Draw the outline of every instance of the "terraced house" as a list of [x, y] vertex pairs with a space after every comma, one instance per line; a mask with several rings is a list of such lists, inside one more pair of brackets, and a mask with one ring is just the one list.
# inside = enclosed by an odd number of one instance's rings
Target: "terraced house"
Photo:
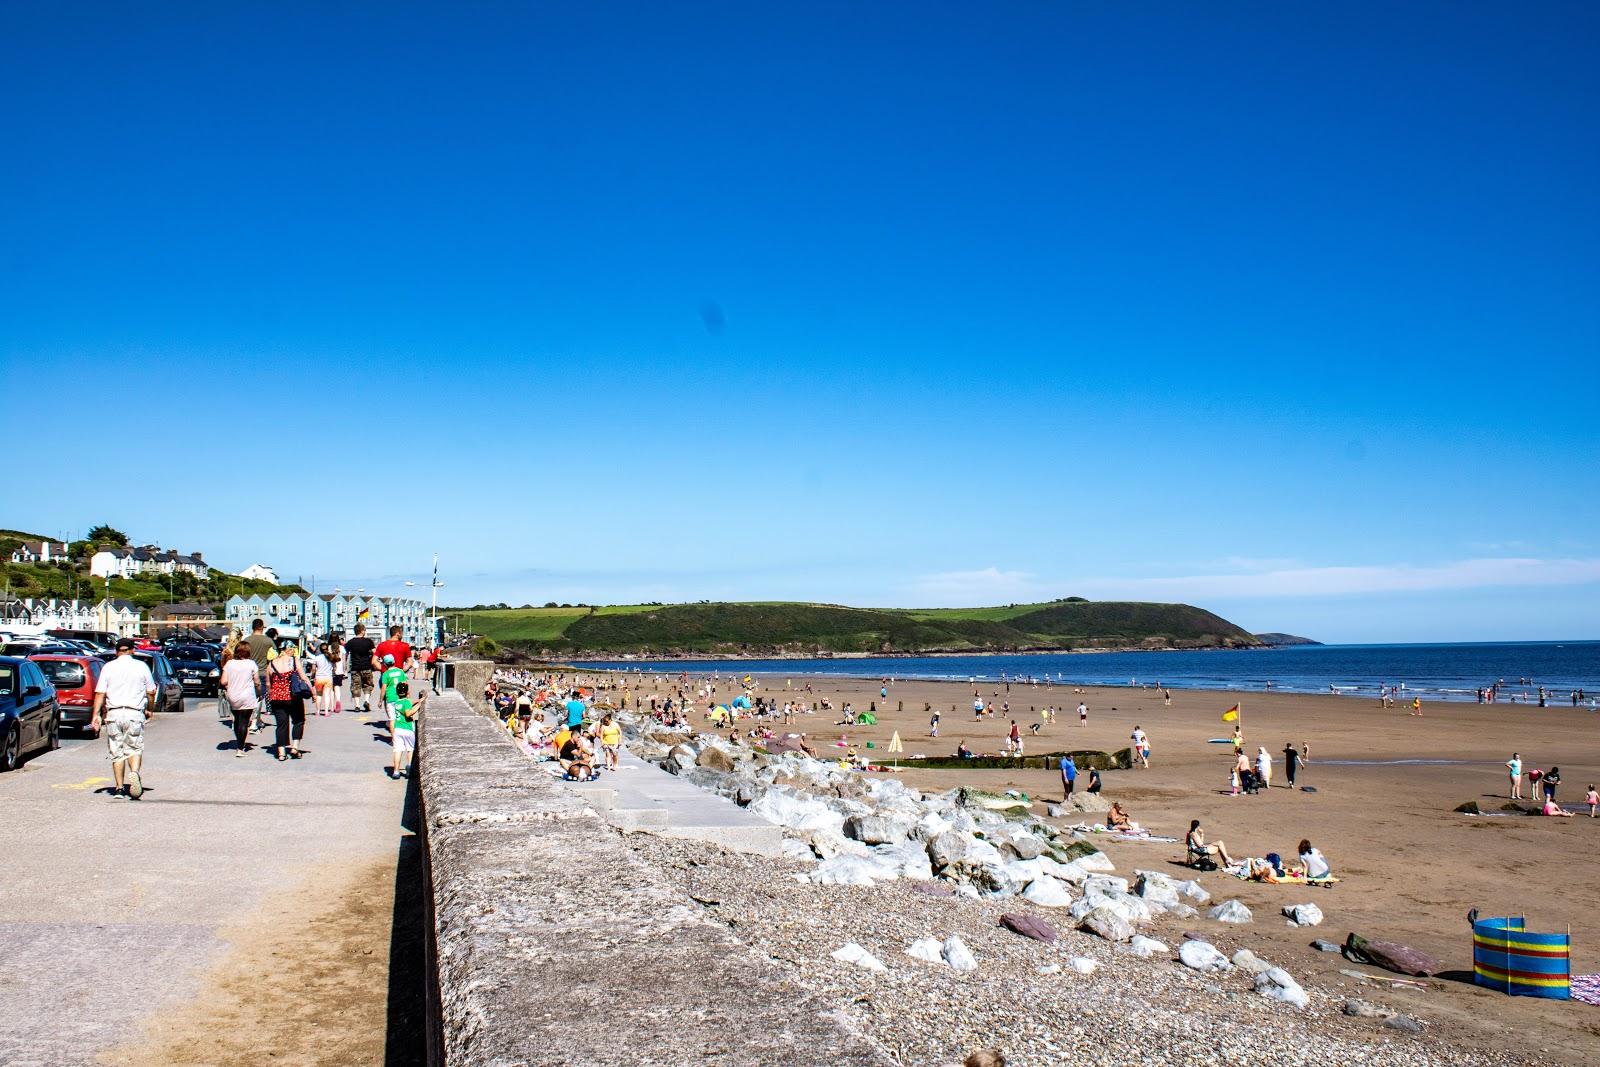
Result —
[[90, 570], [91, 576], [128, 578], [148, 574], [190, 573], [202, 581], [208, 578], [209, 570], [200, 553], [181, 554], [172, 549], [162, 549], [152, 546], [129, 548], [102, 546], [91, 557]]
[[280, 624], [297, 627], [317, 636], [336, 630], [349, 636], [359, 622], [365, 624], [371, 634], [385, 633], [391, 625], [401, 625], [406, 641], [414, 645], [430, 644], [427, 605], [419, 599], [376, 596], [333, 594], [274, 594], [269, 595], [233, 596], [225, 604], [225, 618], [229, 626], [248, 632], [254, 619], [261, 618], [268, 627]]

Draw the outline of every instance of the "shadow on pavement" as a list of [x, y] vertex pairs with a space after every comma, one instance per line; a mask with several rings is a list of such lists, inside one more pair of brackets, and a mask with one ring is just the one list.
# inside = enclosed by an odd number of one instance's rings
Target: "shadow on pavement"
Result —
[[407, 779], [401, 823], [407, 833], [400, 838], [394, 890], [394, 906], [390, 950], [385, 1067], [423, 1067], [426, 1061], [427, 976], [423, 856], [421, 850], [418, 780], [414, 775]]

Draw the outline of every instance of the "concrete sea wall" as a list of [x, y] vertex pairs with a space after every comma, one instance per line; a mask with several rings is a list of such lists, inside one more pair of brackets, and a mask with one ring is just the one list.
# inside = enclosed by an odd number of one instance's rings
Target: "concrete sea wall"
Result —
[[419, 735], [421, 823], [430, 893], [430, 1061], [448, 1067], [509, 1067], [513, 1065], [756, 1064], [844, 1067], [890, 1062], [819, 1000], [793, 984], [776, 963], [741, 943], [628, 848], [620, 833], [507, 743], [504, 731], [453, 690], [430, 702]]

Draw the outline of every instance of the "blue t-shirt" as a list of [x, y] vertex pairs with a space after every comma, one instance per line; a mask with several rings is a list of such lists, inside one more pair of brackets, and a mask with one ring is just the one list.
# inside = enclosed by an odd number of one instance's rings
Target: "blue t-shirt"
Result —
[[1060, 761], [1060, 768], [1064, 778], [1068, 781], [1074, 781], [1076, 777], [1077, 773], [1074, 762], [1068, 757], [1063, 757]]
[[567, 725], [572, 728], [582, 724], [586, 708], [581, 700], [572, 700], [566, 703], [567, 715]]

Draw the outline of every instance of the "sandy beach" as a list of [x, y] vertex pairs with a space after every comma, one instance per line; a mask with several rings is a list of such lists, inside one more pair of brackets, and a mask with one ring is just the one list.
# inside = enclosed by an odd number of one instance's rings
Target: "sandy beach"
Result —
[[[1406, 705], [1383, 710], [1372, 698], [1173, 690], [1169, 707], [1156, 690], [978, 683], [985, 703], [1009, 703], [1031, 754], [1064, 750], [1125, 748], [1135, 724], [1144, 727], [1152, 746], [1151, 767], [1104, 774], [1104, 792], [1151, 832], [1180, 839], [1194, 817], [1234, 855], [1293, 854], [1299, 839], [1310, 838], [1329, 859], [1342, 884], [1316, 891], [1244, 882], [1216, 872], [1197, 876], [1217, 898], [1236, 897], [1255, 911], [1257, 921], [1238, 930], [1237, 944], [1271, 952], [1306, 982], [1393, 1006], [1474, 1047], [1512, 1046], [1521, 1053], [1573, 1064], [1600, 1062], [1600, 1009], [1579, 1003], [1514, 998], [1472, 985], [1467, 911], [1527, 916], [1530, 930], [1571, 931], [1573, 974], [1600, 972], [1600, 889], [1593, 854], [1600, 826], [1580, 803], [1589, 783], [1600, 780], [1600, 736], [1593, 711], [1520, 705], [1424, 704], [1421, 718]], [[796, 723], [822, 754], [838, 739], [874, 744], [873, 757], [887, 761], [886, 742], [897, 730], [905, 746], [898, 777], [926, 791], [966, 786], [1021, 790], [1035, 800], [1035, 812], [1062, 794], [1058, 774], [1043, 770], [923, 770], [912, 756], [952, 756], [961, 740], [977, 753], [1000, 753], [1010, 722], [1002, 712], [974, 723], [971, 684], [897, 680], [883, 702], [878, 679], [810, 678], [792, 680], [795, 695], [851, 702], [859, 712], [878, 702], [879, 724], [847, 729], [819, 712]], [[1308, 947], [1313, 936], [1339, 942], [1349, 933], [1407, 943], [1443, 961], [1446, 969], [1425, 991], [1389, 991], [1340, 975], [1346, 960]], [[1561, 804], [1580, 815], [1572, 819], [1508, 815], [1467, 816], [1452, 810], [1469, 800], [1494, 813], [1509, 800], [1505, 762], [1516, 750], [1527, 768], [1561, 766]], [[1248, 753], [1263, 745], [1274, 758], [1274, 789], [1254, 796], [1229, 796], [1230, 745], [1206, 743], [1231, 733], [1219, 715], [1239, 701]], [[1138, 866], [1178, 870], [1182, 844], [1107, 842], [1104, 847], [1122, 871]], [[1311, 762], [1297, 778], [1316, 792], [1285, 789], [1281, 750], [1287, 742], [1310, 744]], [[1320, 905], [1327, 922], [1313, 930], [1288, 927], [1277, 915], [1279, 907], [1305, 897]], [[666, 694], [677, 671], [630, 685], [634, 695]], [[755, 691], [783, 695], [787, 679], [763, 675]], [[1048, 704], [1062, 710], [1055, 724], [1028, 732]], [[928, 738], [928, 703], [942, 713], [939, 739]], [[1075, 708], [1081, 699], [1089, 706], [1088, 726], [1080, 726]], [[718, 699], [733, 695], [725, 676]]]

